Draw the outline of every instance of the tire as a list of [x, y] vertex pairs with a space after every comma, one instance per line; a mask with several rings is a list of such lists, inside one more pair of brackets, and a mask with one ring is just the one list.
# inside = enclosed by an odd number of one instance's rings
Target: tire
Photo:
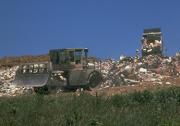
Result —
[[93, 88], [97, 87], [100, 83], [101, 81], [102, 83], [102, 77], [101, 73], [100, 73], [96, 71], [92, 72], [89, 76], [89, 80], [88, 78], [89, 83], [88, 84], [89, 88]]

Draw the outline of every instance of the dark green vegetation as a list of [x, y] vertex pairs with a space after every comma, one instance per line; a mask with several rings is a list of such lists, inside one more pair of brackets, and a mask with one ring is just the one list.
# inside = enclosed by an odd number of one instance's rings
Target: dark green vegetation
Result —
[[93, 96], [83, 93], [79, 96], [72, 94], [64, 94], [57, 96], [50, 96], [36, 95], [13, 97], [8, 98], [4, 97], [0, 98], [0, 126], [180, 126], [180, 88], [168, 88], [170, 89], [165, 89], [154, 92], [147, 91], [141, 92], [137, 92], [130, 94], [120, 95], [116, 95], [112, 97], [97, 96]]

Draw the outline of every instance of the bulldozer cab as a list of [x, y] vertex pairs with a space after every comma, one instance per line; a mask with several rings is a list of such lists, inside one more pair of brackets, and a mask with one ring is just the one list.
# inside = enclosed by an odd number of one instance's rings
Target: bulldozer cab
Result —
[[49, 54], [53, 69], [54, 70], [61, 70], [77, 68], [77, 67], [81, 68], [87, 65], [87, 63], [88, 49], [86, 48], [70, 48], [66, 49], [54, 49], [49, 51]]

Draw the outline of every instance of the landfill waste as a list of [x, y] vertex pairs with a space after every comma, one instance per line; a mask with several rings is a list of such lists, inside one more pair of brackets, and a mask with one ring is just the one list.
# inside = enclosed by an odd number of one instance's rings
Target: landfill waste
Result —
[[[179, 76], [180, 74], [180, 54], [178, 53], [173, 57], [164, 57], [156, 55], [149, 55], [140, 59], [141, 58], [133, 57], [129, 57], [121, 56], [119, 61], [114, 61], [110, 59], [108, 60], [103, 61], [101, 65], [102, 72], [104, 76], [104, 80], [101, 85], [101, 89], [106, 88], [111, 86], [130, 85], [140, 84], [142, 82], [150, 82], [154, 84], [163, 84], [164, 82], [163, 83], [164, 78], [168, 77]], [[170, 84], [170, 82], [166, 82], [165, 84]]]
[[14, 67], [1, 68], [0, 71], [0, 96], [15, 96], [21, 94], [28, 93], [26, 92], [31, 92], [32, 89], [30, 88], [18, 87], [12, 83], [14, 79], [16, 71], [18, 68], [18, 66], [14, 66]]
[[142, 56], [146, 56], [150, 54], [150, 55], [153, 54], [162, 55], [163, 45], [162, 37], [162, 33], [160, 28], [155, 28], [151, 29], [144, 29], [144, 32], [142, 36]]
[[[165, 80], [168, 77], [176, 78], [180, 76], [180, 53], [178, 53], [174, 56], [170, 57], [164, 57], [156, 55], [149, 55], [145, 57], [140, 58], [136, 56], [137, 57], [127, 57], [123, 55], [121, 56], [119, 60], [109, 59], [100, 61], [100, 66], [101, 72], [103, 76], [103, 81], [98, 87], [99, 90], [106, 88], [120, 86], [134, 86], [140, 84], [144, 82], [152, 83], [154, 85], [163, 85], [163, 84], [167, 85], [171, 85], [172, 83]], [[0, 96], [15, 96], [20, 94], [29, 93], [33, 93], [33, 88], [18, 87], [15, 85], [13, 85], [13, 80], [15, 76], [18, 66], [15, 66], [11, 67], [0, 68]], [[98, 62], [94, 64], [98, 66], [99, 62]]]

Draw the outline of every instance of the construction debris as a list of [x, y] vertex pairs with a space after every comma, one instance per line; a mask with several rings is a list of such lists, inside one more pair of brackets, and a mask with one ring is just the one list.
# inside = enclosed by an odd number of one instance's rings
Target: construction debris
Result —
[[160, 55], [162, 55], [163, 45], [162, 38], [162, 34], [160, 28], [154, 28], [152, 29], [145, 29], [143, 34], [142, 41], [142, 56], [145, 56], [153, 54]]
[[16, 71], [18, 68], [18, 66], [16, 66], [12, 67], [11, 68], [9, 67], [0, 69], [0, 96], [14, 96], [25, 93], [29, 92], [31, 89], [32, 88], [17, 87], [17, 86], [12, 84], [13, 81], [15, 76]]
[[[101, 71], [104, 79], [98, 89], [100, 89], [112, 87], [119, 86], [123, 85], [132, 86], [140, 84], [144, 82], [152, 83], [152, 85], [171, 85], [171, 82], [166, 81], [165, 79], [169, 77], [173, 77], [175, 78], [180, 76], [180, 53], [177, 53], [176, 56], [172, 57], [164, 57], [156, 55], [149, 55], [145, 57], [142, 58], [132, 57], [121, 56], [120, 60], [116, 60], [110, 59], [102, 61], [101, 62]], [[15, 96], [21, 94], [32, 92], [32, 88], [18, 87], [17, 86], [12, 84], [13, 81], [17, 70], [19, 66], [15, 66], [13, 67], [1, 68], [0, 71], [0, 96]]]
[[163, 57], [156, 55], [149, 55], [138, 60], [136, 57], [132, 57], [126, 58], [128, 57], [123, 56], [123, 58], [120, 58], [120, 62], [111, 60], [105, 61], [101, 64], [102, 66], [102, 72], [104, 76], [104, 81], [101, 85], [101, 89], [104, 88], [111, 86], [130, 85], [139, 84], [142, 82], [150, 82], [153, 84], [163, 84], [163, 83], [168, 85], [171, 83], [169, 82], [164, 82], [164, 78], [171, 77], [179, 76], [180, 74], [180, 59], [178, 54], [174, 57]]

